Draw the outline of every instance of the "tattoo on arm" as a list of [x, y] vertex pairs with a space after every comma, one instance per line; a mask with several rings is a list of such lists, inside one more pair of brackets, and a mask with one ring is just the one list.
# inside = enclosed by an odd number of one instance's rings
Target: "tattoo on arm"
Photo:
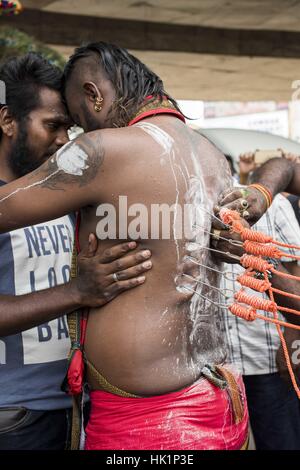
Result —
[[69, 142], [59, 150], [44, 164], [32, 173], [31, 177], [35, 179], [38, 177], [40, 180], [38, 186], [54, 190], [64, 190], [64, 185], [68, 184], [82, 187], [88, 184], [95, 178], [104, 159], [104, 149], [101, 142], [101, 136], [96, 132], [92, 137], [88, 135], [84, 135], [73, 141]]

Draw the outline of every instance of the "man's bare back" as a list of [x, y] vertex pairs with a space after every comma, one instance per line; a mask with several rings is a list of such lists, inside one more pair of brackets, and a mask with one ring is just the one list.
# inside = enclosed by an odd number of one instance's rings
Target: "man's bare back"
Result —
[[[209, 286], [218, 287], [218, 275], [204, 266], [215, 266], [209, 250], [205, 249], [209, 246], [212, 208], [218, 196], [230, 182], [226, 160], [218, 150], [204, 138], [190, 129], [176, 118], [167, 115], [144, 120], [135, 126], [119, 129], [105, 129], [84, 135], [59, 152], [36, 171], [0, 189], [0, 203], [1, 207], [0, 230], [6, 231], [22, 226], [52, 219], [83, 207], [80, 235], [81, 241], [97, 228], [100, 219], [96, 214], [97, 207], [104, 203], [119, 207], [119, 196], [127, 195], [128, 208], [137, 203], [145, 205], [151, 215], [151, 205], [165, 203], [169, 206], [189, 204], [197, 208], [198, 220], [192, 237], [175, 240], [172, 225], [170, 239], [154, 239], [143, 237], [140, 246], [151, 250], [153, 266], [145, 284], [98, 310], [91, 310], [88, 325], [85, 348], [87, 358], [111, 384], [134, 394], [144, 395], [159, 394], [178, 389], [196, 380], [203, 365], [207, 363], [220, 363], [223, 358], [222, 346], [217, 333], [215, 312], [217, 308], [210, 300], [218, 302], [218, 292]], [[187, 267], [187, 262], [196, 269], [182, 276], [182, 264]], [[102, 241], [104, 249], [114, 245], [115, 240]], [[149, 236], [153, 221], [149, 215]], [[90, 377], [91, 386], [97, 386]], [[193, 281], [192, 277], [197, 277], [198, 282]]]
[[[165, 90], [162, 80], [144, 64], [125, 50], [115, 45], [100, 42], [78, 48], [68, 62], [64, 71], [63, 90], [69, 113], [73, 122], [82, 127], [85, 133], [63, 147], [38, 169], [22, 178], [0, 188], [0, 232], [38, 223], [81, 209], [82, 217], [80, 231], [81, 242], [94, 230], [107, 252], [117, 240], [138, 239], [141, 248], [151, 249], [153, 268], [135, 290], [124, 294], [112, 304], [90, 311], [84, 347], [89, 384], [93, 390], [90, 395], [91, 411], [86, 431], [86, 449], [240, 449], [245, 447], [247, 439], [247, 410], [239, 396], [244, 397], [241, 378], [221, 367], [219, 380], [198, 380], [204, 365], [215, 365], [224, 362], [222, 342], [218, 335], [216, 316], [220, 300], [218, 273], [221, 268], [213, 259], [209, 247], [213, 207], [218, 197], [230, 184], [229, 168], [223, 155], [204, 138], [187, 127], [176, 102]], [[79, 370], [80, 356], [73, 353], [68, 376], [70, 389], [75, 393], [79, 392], [82, 375]], [[115, 273], [108, 272], [113, 286], [119, 287], [118, 274], [124, 267], [116, 264]], [[79, 343], [73, 342], [73, 352], [77, 350]]]
[[[148, 238], [141, 239], [141, 247], [152, 251], [153, 271], [147, 275], [147, 281], [142, 288], [126, 293], [120, 298], [102, 308], [90, 311], [85, 346], [87, 358], [110, 383], [128, 392], [139, 395], [160, 394], [181, 388], [197, 379], [204, 363], [220, 363], [222, 359], [222, 348], [215, 324], [215, 306], [201, 297], [206, 297], [218, 303], [216, 292], [203, 283], [196, 284], [189, 276], [196, 276], [208, 285], [218, 286], [218, 278], [214, 273], [195, 263], [214, 266], [209, 251], [205, 249], [209, 244], [209, 234], [211, 222], [209, 214], [220, 193], [229, 183], [229, 175], [226, 181], [226, 163], [224, 158], [208, 141], [173, 117], [157, 117], [145, 120], [131, 128], [123, 129], [124, 139], [132, 140], [132, 150], [114, 161], [104, 160], [101, 174], [101, 199], [98, 204], [107, 203], [119, 208], [119, 196], [126, 195], [128, 208], [135, 204], [145, 204], [150, 215], [152, 204], [167, 204], [171, 206], [176, 202], [181, 208], [186, 204], [197, 205], [200, 224], [194, 231], [197, 235], [197, 240], [180, 239], [175, 241], [172, 226], [169, 240], [151, 240], [151, 230], [153, 222], [149, 214]], [[100, 218], [96, 216], [96, 206], [83, 209], [80, 237], [83, 241], [89, 232], [95, 232]], [[187, 263], [187, 256], [194, 257], [188, 263], [195, 268], [185, 276], [180, 274], [182, 265]], [[105, 240], [102, 247], [107, 248], [113, 246], [114, 240]], [[89, 376], [90, 387], [97, 389], [99, 385]], [[129, 223], [134, 217], [128, 217]], [[199, 293], [193, 294], [192, 289]]]

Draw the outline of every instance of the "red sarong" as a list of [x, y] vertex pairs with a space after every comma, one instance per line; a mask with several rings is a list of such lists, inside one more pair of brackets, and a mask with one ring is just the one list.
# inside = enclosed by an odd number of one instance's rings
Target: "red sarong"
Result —
[[243, 382], [240, 375], [237, 379], [242, 395], [244, 410], [244, 415], [241, 423], [235, 424], [230, 401], [226, 390], [221, 390], [203, 378], [183, 390], [162, 395], [145, 398], [125, 398], [102, 391], [91, 391], [91, 414], [86, 430], [86, 450], [240, 450], [247, 439], [248, 431], [248, 413]]

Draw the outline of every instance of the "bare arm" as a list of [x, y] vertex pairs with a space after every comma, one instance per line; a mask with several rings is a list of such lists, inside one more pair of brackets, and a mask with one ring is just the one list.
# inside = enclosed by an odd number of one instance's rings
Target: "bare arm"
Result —
[[[78, 276], [67, 284], [25, 295], [15, 296], [0, 295], [0, 337], [17, 333], [47, 322], [81, 307], [100, 307], [112, 300], [121, 293], [144, 283], [145, 279], [144, 273], [152, 268], [151, 262], [146, 267], [144, 264], [151, 254], [148, 250], [140, 251], [131, 254], [130, 251], [135, 250], [137, 244], [133, 242], [119, 244], [99, 254], [96, 237], [91, 234], [88, 246], [83, 249], [78, 257]], [[114, 281], [112, 276], [114, 272], [118, 272], [118, 282]]]
[[[268, 161], [254, 172], [252, 178], [252, 182], [261, 184], [267, 188], [274, 198], [278, 193], [285, 191], [296, 195], [300, 195], [300, 164], [292, 162], [284, 158], [275, 158]], [[246, 220], [252, 225], [258, 221], [268, 208], [264, 196], [256, 188], [247, 188], [248, 195], [246, 196], [238, 188], [231, 189], [221, 196], [219, 200], [219, 206], [216, 211], [218, 213], [220, 207], [224, 206], [232, 209], [240, 211], [242, 199], [246, 199], [250, 207], [246, 210], [250, 213]]]
[[82, 207], [97, 202], [100, 187], [99, 174], [104, 158], [105, 153], [100, 130], [92, 133], [81, 136], [75, 141], [70, 142], [63, 147], [40, 167], [33, 172], [0, 188], [0, 232], [6, 232], [21, 227], [51, 220], [74, 211]]
[[83, 306], [81, 299], [79, 294], [72, 284], [68, 283], [57, 287], [25, 295], [17, 296], [8, 296], [4, 295], [0, 296], [0, 336], [8, 336], [23, 331], [52, 320], [65, 313], [69, 313], [74, 310]]
[[[238, 258], [245, 254], [244, 248], [235, 246], [221, 239], [217, 244], [217, 249], [224, 252], [224, 255], [218, 254], [217, 257], [220, 261], [232, 263], [238, 263]], [[299, 294], [299, 281], [281, 276], [273, 273], [271, 284], [276, 289], [294, 294]], [[275, 302], [281, 306], [300, 311], [300, 300], [277, 293], [273, 293]], [[293, 274], [293, 275], [300, 276], [299, 267], [293, 264], [295, 263], [280, 263], [277, 269], [281, 272]], [[288, 321], [294, 324], [300, 325], [300, 316], [291, 313], [281, 312]], [[221, 235], [224, 238], [240, 240], [239, 235], [230, 233], [222, 230]], [[225, 253], [232, 253], [237, 258], [228, 258]], [[293, 265], [293, 267], [289, 266], [289, 271], [285, 267], [286, 265]]]
[[300, 164], [298, 163], [293, 163], [293, 173], [292, 178], [290, 182], [285, 191], [295, 195], [300, 196]]
[[293, 194], [300, 195], [300, 165], [292, 162], [284, 158], [275, 158], [268, 161], [263, 165], [257, 169], [255, 171], [252, 178], [253, 182], [262, 184], [267, 187], [273, 196], [281, 192], [285, 191]]

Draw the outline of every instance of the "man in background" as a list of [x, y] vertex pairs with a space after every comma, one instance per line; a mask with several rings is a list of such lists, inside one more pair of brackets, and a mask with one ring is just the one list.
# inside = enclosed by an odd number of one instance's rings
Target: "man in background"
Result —
[[[136, 242], [120, 244], [101, 254], [94, 235], [89, 235], [89, 243], [79, 257], [79, 277], [70, 281], [70, 268], [73, 245], [73, 221], [69, 215], [51, 221], [0, 235], [0, 372], [1, 376], [0, 399], [0, 450], [42, 449], [54, 450], [65, 449], [71, 404], [71, 398], [60, 389], [67, 370], [67, 357], [70, 347], [69, 333], [65, 314], [84, 306], [102, 306], [120, 293], [145, 281], [144, 276], [140, 277], [151, 265], [145, 268], [140, 264], [150, 256], [149, 251], [117, 259], [136, 247]], [[36, 54], [29, 54], [18, 59], [13, 59], [3, 65], [0, 71], [0, 78], [6, 84], [6, 103], [0, 105], [0, 186], [4, 185], [38, 167], [45, 159], [68, 141], [69, 118], [61, 99], [61, 71]], [[119, 271], [122, 281], [115, 282], [112, 273]]]
[[[220, 322], [226, 335], [229, 355], [232, 362], [237, 365], [242, 374], [245, 385], [251, 426], [253, 433], [257, 450], [300, 450], [300, 410], [297, 396], [286, 373], [284, 381], [282, 376], [286, 370], [286, 365], [282, 353], [280, 340], [275, 325], [259, 320], [248, 322], [231, 314], [228, 309], [222, 309]], [[284, 196], [278, 195], [269, 209], [252, 228], [269, 235], [281, 242], [293, 245], [300, 244], [300, 230], [291, 206]], [[226, 276], [222, 277], [221, 289], [231, 298], [227, 300], [228, 306], [232, 303], [234, 294], [240, 290], [241, 286], [236, 279], [245, 269], [238, 264], [225, 264]], [[253, 152], [240, 155], [239, 162], [239, 169], [244, 178], [245, 183], [249, 183], [249, 175], [255, 169], [254, 156]], [[276, 287], [292, 292], [294, 288], [292, 281], [283, 281], [279, 276], [273, 275], [272, 283], [280, 283]], [[298, 269], [297, 262], [288, 257], [283, 260], [283, 264], [276, 269], [287, 269], [291, 273]], [[287, 328], [285, 332], [286, 340], [299, 338], [299, 331], [292, 330]], [[255, 292], [255, 296], [268, 299], [267, 294]], [[286, 300], [283, 296], [278, 303], [286, 307]], [[289, 255], [300, 254], [292, 250], [285, 249]], [[284, 316], [278, 311], [278, 317], [281, 321], [285, 320]], [[253, 294], [252, 289], [244, 288], [247, 294]], [[295, 365], [295, 372], [299, 376], [299, 368]], [[216, 244], [219, 250], [222, 246], [222, 242]], [[284, 282], [284, 286], [279, 285]]]

